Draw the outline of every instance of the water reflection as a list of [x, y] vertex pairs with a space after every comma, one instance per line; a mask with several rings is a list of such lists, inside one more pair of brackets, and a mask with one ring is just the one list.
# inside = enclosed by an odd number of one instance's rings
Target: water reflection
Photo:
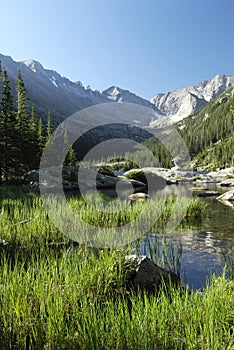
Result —
[[[211, 274], [220, 274], [227, 261], [232, 265], [232, 276], [234, 272], [234, 208], [228, 207], [217, 201], [215, 197], [204, 197], [200, 199], [207, 203], [208, 207], [201, 219], [188, 224], [179, 225], [173, 234], [163, 234], [159, 232], [151, 232], [149, 236], [144, 238], [142, 241], [135, 244], [134, 249], [140, 254], [144, 254], [148, 256], [161, 266], [180, 273], [184, 284], [188, 284], [190, 288], [198, 289], [203, 288], [206, 284], [207, 280]], [[163, 190], [155, 192], [155, 195], [162, 197], [173, 194], [175, 196], [197, 196], [197, 192], [189, 192], [189, 187], [194, 186], [190, 184], [186, 185], [177, 185], [165, 186]], [[217, 191], [221, 194], [229, 189], [218, 187], [214, 184], [204, 184], [207, 190]], [[128, 193], [123, 192], [124, 199], [128, 197]], [[111, 191], [107, 194], [111, 197]], [[203, 186], [200, 183], [199, 187]]]
[[[190, 288], [199, 289], [203, 288], [206, 284], [208, 278], [213, 274], [220, 274], [227, 261], [230, 269], [229, 274], [233, 276], [234, 264], [234, 212], [233, 208], [227, 207], [213, 198], [202, 198], [209, 205], [201, 220], [187, 227], [182, 226], [178, 228], [178, 232], [169, 235], [160, 233], [155, 233], [151, 234], [141, 242], [141, 253], [151, 257], [152, 253], [149, 241], [158, 243], [157, 254], [158, 262], [163, 266], [167, 268], [166, 264], [160, 258], [166, 242], [169, 247], [169, 251], [174, 248], [173, 257], [173, 263], [178, 265], [173, 270], [180, 268], [180, 273], [183, 283], [188, 285]], [[208, 187], [212, 190], [217, 190], [221, 193], [227, 190], [219, 188], [213, 184]], [[170, 185], [167, 188], [168, 195], [170, 191]], [[170, 251], [168, 257], [173, 255]], [[175, 190], [171, 187], [172, 194]], [[192, 195], [196, 196], [196, 192]]]

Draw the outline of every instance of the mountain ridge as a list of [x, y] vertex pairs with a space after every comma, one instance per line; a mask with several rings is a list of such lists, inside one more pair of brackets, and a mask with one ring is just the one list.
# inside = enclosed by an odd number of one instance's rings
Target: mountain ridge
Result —
[[164, 94], [157, 94], [152, 97], [151, 101], [167, 118], [167, 123], [172, 124], [181, 120], [193, 113], [202, 107], [228, 89], [234, 86], [234, 76], [218, 74], [209, 80], [204, 80], [201, 82], [194, 85], [187, 86]]
[[114, 102], [119, 103], [134, 103], [149, 108], [154, 111], [155, 119], [152, 123], [152, 126], [158, 127], [178, 122], [193, 113], [226, 90], [234, 85], [234, 76], [218, 74], [209, 80], [204, 80], [196, 84], [185, 87], [169, 92], [155, 94], [149, 101], [129, 91], [114, 85], [102, 91], [93, 90], [89, 87], [84, 87], [80, 81], [73, 82], [67, 78], [62, 76], [54, 70], [44, 68], [40, 62], [33, 60], [28, 60], [17, 62], [13, 60], [10, 56], [0, 54], [0, 60], [7, 71], [12, 87], [13, 94], [16, 95], [14, 83], [17, 75], [17, 71], [20, 70], [27, 89], [30, 102], [35, 104], [39, 115], [45, 120], [49, 109], [55, 125], [59, 123], [72, 114], [80, 110], [97, 104]]

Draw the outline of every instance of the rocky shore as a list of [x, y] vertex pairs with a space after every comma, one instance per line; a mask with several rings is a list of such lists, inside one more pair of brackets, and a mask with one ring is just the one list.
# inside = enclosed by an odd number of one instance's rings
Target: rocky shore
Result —
[[[223, 203], [230, 206], [233, 206], [234, 200], [234, 191], [229, 191], [221, 196], [219, 196], [219, 192], [213, 191], [208, 191], [204, 184], [214, 183], [218, 186], [230, 188], [234, 187], [234, 167], [213, 171], [207, 171], [187, 169], [188, 170], [179, 169], [176, 167], [170, 169], [151, 167], [147, 167], [139, 169], [132, 169], [124, 173], [120, 176], [113, 176], [102, 174], [93, 169], [83, 169], [80, 171], [79, 167], [64, 167], [62, 171], [62, 185], [64, 191], [79, 191], [79, 189], [87, 191], [92, 191], [98, 189], [102, 190], [109, 189], [117, 190], [132, 188], [137, 190], [146, 187], [146, 184], [138, 179], [138, 173], [141, 180], [142, 173], [155, 177], [158, 184], [160, 184], [160, 188], [169, 185], [173, 185], [191, 183], [191, 190], [201, 189], [200, 194], [198, 193], [201, 197], [212, 196], [216, 196]], [[44, 174], [42, 182], [40, 180], [40, 186], [49, 190], [56, 190], [61, 183], [60, 177], [61, 173], [61, 170], [55, 167], [51, 167], [43, 170]], [[25, 175], [25, 183], [39, 188], [39, 170], [33, 170]], [[134, 179], [129, 178], [131, 174], [134, 174]]]

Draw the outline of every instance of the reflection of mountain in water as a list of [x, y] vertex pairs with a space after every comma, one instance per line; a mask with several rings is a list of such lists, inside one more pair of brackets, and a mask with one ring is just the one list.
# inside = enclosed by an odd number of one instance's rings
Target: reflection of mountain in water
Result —
[[[184, 284], [188, 284], [190, 288], [201, 288], [205, 286], [207, 280], [211, 274], [221, 272], [227, 260], [234, 262], [234, 234], [233, 230], [234, 224], [234, 210], [221, 204], [214, 198], [204, 198], [208, 206], [203, 218], [196, 224], [188, 229], [184, 228], [180, 228], [180, 232], [170, 235], [154, 234], [150, 236], [150, 240], [157, 241], [161, 246], [167, 242], [169, 247], [173, 247], [174, 251], [174, 255], [178, 257], [178, 253], [182, 246], [182, 255], [180, 258], [180, 273]], [[142, 253], [150, 255], [149, 242], [146, 238], [142, 244]], [[174, 186], [167, 186], [167, 193], [171, 192], [175, 192]], [[219, 188], [215, 188], [215, 185], [209, 185], [212, 190], [226, 191]]]

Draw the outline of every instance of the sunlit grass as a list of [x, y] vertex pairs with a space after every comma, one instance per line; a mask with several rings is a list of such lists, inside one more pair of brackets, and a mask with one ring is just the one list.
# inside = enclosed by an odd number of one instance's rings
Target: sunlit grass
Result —
[[[203, 292], [171, 289], [170, 296], [162, 290], [156, 295], [140, 295], [136, 293], [130, 293], [125, 284], [124, 256], [132, 250], [130, 245], [116, 249], [104, 249], [90, 248], [80, 245], [74, 246], [72, 241], [62, 235], [49, 219], [38, 194], [26, 188], [12, 189], [2, 188], [0, 196], [0, 316], [0, 349], [138, 349], [232, 349], [234, 345], [233, 337], [234, 317], [234, 283], [225, 279], [224, 275], [216, 279], [212, 279]], [[121, 214], [117, 213], [109, 217], [111, 222], [117, 225], [137, 216], [145, 203], [136, 203], [136, 205], [123, 207]], [[161, 223], [172, 215], [176, 216], [176, 211], [173, 207], [174, 199], [167, 200], [171, 208], [162, 203], [165, 213], [160, 212]], [[100, 217], [95, 217], [90, 209], [82, 214], [85, 220], [97, 220], [96, 224], [100, 224]], [[72, 208], [75, 212], [84, 205], [73, 197], [70, 202]], [[161, 262], [156, 253], [157, 247], [152, 245], [150, 249], [155, 262]], [[155, 211], [155, 204], [152, 200], [149, 207], [149, 215]], [[165, 256], [167, 251], [171, 247], [165, 247]]]

